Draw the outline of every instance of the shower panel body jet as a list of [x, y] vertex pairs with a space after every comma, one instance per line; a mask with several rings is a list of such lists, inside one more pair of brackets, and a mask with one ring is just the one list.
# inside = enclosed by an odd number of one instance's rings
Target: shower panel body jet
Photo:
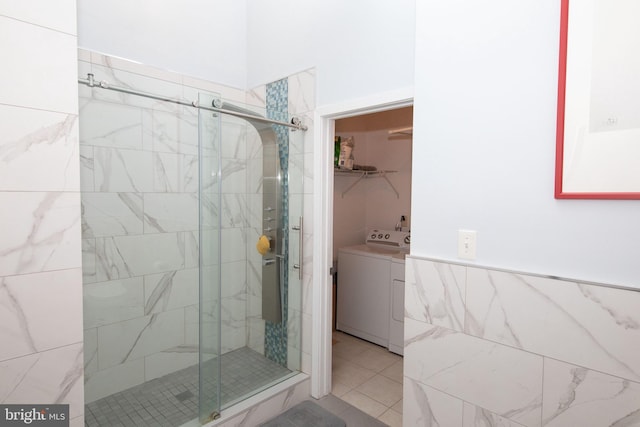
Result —
[[[282, 174], [278, 150], [277, 137], [272, 125], [258, 120], [254, 120], [245, 116], [246, 120], [255, 128], [261, 139], [263, 151], [262, 204], [262, 234], [269, 240], [269, 250], [262, 255], [262, 318], [276, 324], [281, 323], [284, 317], [282, 312], [283, 308], [284, 287], [283, 266], [286, 255], [283, 253], [284, 245], [282, 186]], [[213, 106], [217, 108], [222, 108], [251, 116], [262, 117], [250, 110], [216, 100]]]

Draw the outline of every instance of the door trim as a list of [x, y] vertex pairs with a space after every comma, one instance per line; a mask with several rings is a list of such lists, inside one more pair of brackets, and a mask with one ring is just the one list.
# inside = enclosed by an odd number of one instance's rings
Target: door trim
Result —
[[311, 394], [316, 400], [331, 393], [332, 355], [332, 285], [330, 272], [333, 262], [333, 172], [335, 120], [360, 115], [405, 107], [413, 105], [413, 87], [381, 93], [336, 104], [319, 107], [314, 112], [313, 182], [313, 214], [312, 303]]

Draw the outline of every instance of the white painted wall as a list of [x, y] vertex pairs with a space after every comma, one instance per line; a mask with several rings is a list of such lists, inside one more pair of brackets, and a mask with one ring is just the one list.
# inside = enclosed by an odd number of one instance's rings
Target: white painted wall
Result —
[[414, 137], [414, 163], [421, 166], [413, 168], [412, 233], [412, 254], [457, 261], [457, 229], [477, 229], [477, 264], [635, 287], [640, 287], [637, 243], [640, 239], [640, 201], [554, 200], [553, 193], [559, 22], [559, 3], [554, 0], [490, 0], [479, 2], [456, 0], [445, 2], [431, 0], [417, 3], [415, 92]]
[[413, 86], [414, 61], [415, 0], [374, 1], [366, 0], [343, 1], [339, 0], [311, 1], [279, 0], [248, 0], [247, 12], [249, 33], [247, 42], [248, 74], [248, 87], [275, 80], [307, 68], [317, 67], [317, 105], [333, 104], [346, 100]]
[[246, 2], [234, 0], [195, 0], [173, 1], [138, 0], [113, 0], [102, 2], [87, 0], [78, 0], [78, 39], [79, 47], [138, 62], [147, 65], [196, 77], [239, 88], [246, 88], [246, 40], [247, 36], [246, 17]]

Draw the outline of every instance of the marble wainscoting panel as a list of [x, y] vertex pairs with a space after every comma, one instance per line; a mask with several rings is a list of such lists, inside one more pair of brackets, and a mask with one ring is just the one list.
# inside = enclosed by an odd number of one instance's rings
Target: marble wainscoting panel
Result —
[[94, 178], [95, 190], [101, 192], [149, 192], [153, 191], [153, 156], [151, 152], [146, 151], [100, 147], [94, 147]]
[[145, 315], [191, 306], [198, 303], [199, 293], [199, 271], [196, 267], [191, 269], [177, 270], [158, 274], [148, 275], [144, 276], [144, 299], [145, 297], [144, 312]]
[[[144, 233], [147, 234], [197, 230], [199, 222], [199, 203], [197, 193], [145, 193], [144, 198]], [[203, 215], [207, 216], [204, 210]]]
[[466, 402], [464, 402], [463, 419], [462, 427], [523, 427], [524, 425], [500, 416], [485, 409]]
[[69, 404], [70, 418], [76, 417], [84, 413], [83, 402], [83, 358], [82, 343], [78, 342], [42, 352], [0, 362], [0, 401], [4, 404], [18, 404], [48, 402]]
[[82, 342], [82, 328], [80, 321], [82, 317], [81, 290], [81, 268], [72, 269], [13, 276], [0, 277], [0, 342], [4, 343], [0, 348], [0, 360], [6, 360], [67, 345], [73, 343]]
[[640, 293], [547, 278], [472, 268], [468, 268], [467, 279], [467, 319], [465, 330], [469, 334], [607, 373], [640, 382]]
[[408, 377], [404, 377], [403, 388], [403, 424], [409, 426], [462, 426], [463, 410], [463, 401], [425, 385], [416, 380]]
[[[77, 115], [52, 112], [0, 105], [0, 126], [3, 130], [3, 135], [0, 141], [0, 191], [77, 191], [80, 187], [78, 176], [78, 147], [77, 140], [78, 124]], [[48, 173], [33, 173], [39, 170]]]
[[143, 133], [142, 110], [136, 107], [91, 99], [83, 102], [80, 112], [82, 119], [82, 124], [80, 128], [80, 145], [97, 146], [111, 148], [142, 149]]
[[161, 233], [132, 236], [118, 236], [96, 239], [96, 275], [97, 281], [105, 281], [138, 276], [182, 269], [185, 265], [185, 243], [183, 233]]
[[0, 240], [0, 276], [7, 276], [53, 270], [60, 270], [79, 267], [81, 247], [80, 230], [80, 193], [52, 192], [0, 192], [0, 224], [11, 224], [11, 227], [6, 227]]
[[288, 77], [288, 109], [291, 114], [299, 114], [305, 112], [309, 112], [315, 110], [315, 68], [311, 68]]
[[405, 347], [404, 368], [405, 376], [465, 401], [487, 409], [502, 416], [531, 427], [540, 427], [541, 421], [543, 357], [451, 330], [405, 318]]
[[85, 404], [90, 403], [97, 400], [123, 390], [140, 384], [145, 382], [144, 358], [134, 360], [89, 374], [85, 374], [84, 392], [85, 394]]
[[104, 282], [85, 284], [83, 288], [84, 294], [84, 328], [92, 328], [144, 316], [144, 298], [143, 277], [135, 277], [125, 279]]
[[466, 280], [466, 267], [415, 259], [408, 255], [406, 259], [405, 306], [406, 316], [413, 319], [462, 332], [464, 328]]
[[630, 381], [552, 359], [545, 358], [544, 396], [543, 403], [543, 425], [551, 427], [578, 426], [635, 426], [640, 425], [640, 383]]
[[82, 238], [143, 234], [143, 199], [141, 193], [105, 193], [83, 192], [81, 197], [82, 207]]
[[154, 152], [152, 161], [153, 171], [153, 192], [169, 192], [173, 193], [178, 192], [197, 193], [198, 189], [198, 157], [191, 155]]
[[[290, 305], [288, 309], [287, 338], [287, 368], [293, 370], [297, 370], [301, 369], [301, 365], [302, 339], [301, 333], [302, 331], [302, 312], [298, 309], [293, 309]], [[290, 274], [294, 274], [292, 271]]]
[[139, 359], [164, 350], [182, 345], [184, 341], [184, 309], [177, 309], [107, 325], [98, 328], [98, 363], [100, 371], [134, 360]]

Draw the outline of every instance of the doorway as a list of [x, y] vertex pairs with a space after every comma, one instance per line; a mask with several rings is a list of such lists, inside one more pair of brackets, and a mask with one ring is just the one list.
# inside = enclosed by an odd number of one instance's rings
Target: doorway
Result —
[[[313, 277], [313, 314], [312, 369], [312, 395], [317, 398], [327, 395], [332, 391], [333, 309], [333, 281], [330, 272], [333, 266], [334, 252], [334, 184], [334, 137], [340, 130], [341, 120], [409, 107], [413, 104], [412, 91], [404, 90], [396, 92], [381, 94], [372, 97], [343, 104], [318, 108], [315, 115], [314, 176], [314, 235], [319, 237], [313, 255], [314, 272]], [[388, 183], [382, 181], [374, 184], [377, 190]], [[364, 225], [359, 234], [364, 241]], [[388, 225], [394, 227], [399, 218]], [[358, 164], [357, 155], [353, 153]], [[343, 197], [341, 192], [337, 197]]]

